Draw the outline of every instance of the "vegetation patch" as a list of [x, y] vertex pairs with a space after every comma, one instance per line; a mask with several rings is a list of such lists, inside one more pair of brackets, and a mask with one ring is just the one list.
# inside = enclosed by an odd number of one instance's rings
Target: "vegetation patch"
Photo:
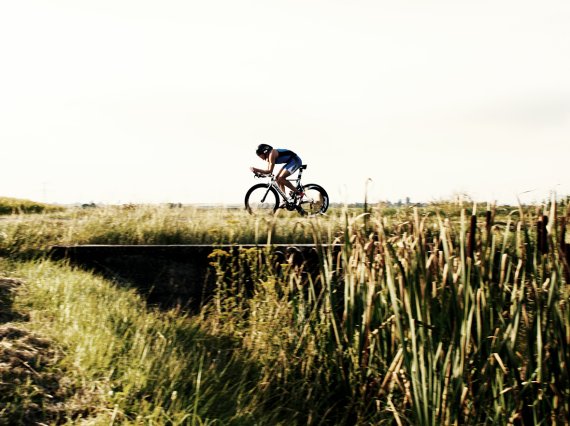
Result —
[[92, 396], [76, 384], [59, 366], [59, 361], [64, 355], [55, 342], [36, 332], [28, 331], [25, 317], [12, 310], [13, 293], [22, 283], [16, 279], [0, 278], [0, 424], [36, 424], [61, 423], [86, 415], [92, 406]]
[[52, 212], [64, 210], [64, 207], [22, 199], [4, 197], [0, 197], [0, 215], [22, 214]]
[[[569, 338], [570, 265], [568, 235], [570, 212], [567, 202], [538, 206], [467, 208], [455, 204], [399, 208], [384, 215], [384, 206], [336, 210], [323, 217], [301, 218], [283, 215], [254, 219], [242, 211], [210, 210], [146, 206], [82, 209], [43, 215], [20, 215], [13, 221], [0, 221], [0, 248], [10, 258], [0, 265], [22, 281], [5, 281], [3, 320], [9, 347], [5, 357], [20, 373], [21, 386], [6, 388], [5, 401], [22, 400], [31, 387], [58, 400], [65, 410], [51, 414], [54, 419], [81, 419], [93, 424], [296, 425], [385, 424], [566, 424], [570, 415]], [[264, 249], [215, 250], [209, 258], [216, 284], [213, 298], [197, 313], [152, 308], [135, 289], [59, 262], [49, 261], [33, 251], [62, 241], [149, 244], [223, 242], [276, 242], [314, 242], [319, 263], [315, 268]], [[28, 366], [46, 375], [43, 387], [34, 382]], [[30, 402], [30, 414], [36, 406], [48, 407], [45, 396]], [[13, 416], [27, 416], [25, 406], [20, 411], [6, 412]], [[71, 401], [82, 401], [75, 409]]]

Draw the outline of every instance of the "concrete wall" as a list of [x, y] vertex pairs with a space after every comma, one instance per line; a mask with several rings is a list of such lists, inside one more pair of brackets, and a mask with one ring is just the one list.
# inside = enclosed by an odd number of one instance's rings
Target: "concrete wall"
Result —
[[[214, 249], [220, 249], [234, 254], [240, 249], [251, 249], [268, 250], [267, 245], [79, 245], [75, 246], [55, 246], [50, 249], [50, 256], [54, 259], [66, 259], [72, 264], [102, 274], [120, 285], [136, 288], [147, 297], [149, 303], [167, 307], [175, 305], [196, 309], [212, 295], [215, 283], [215, 270], [209, 263], [213, 260], [208, 257]], [[308, 267], [318, 266], [318, 252], [314, 245], [308, 244], [299, 245], [276, 245], [270, 247], [278, 256], [280, 262], [293, 262], [299, 265], [304, 264]]]

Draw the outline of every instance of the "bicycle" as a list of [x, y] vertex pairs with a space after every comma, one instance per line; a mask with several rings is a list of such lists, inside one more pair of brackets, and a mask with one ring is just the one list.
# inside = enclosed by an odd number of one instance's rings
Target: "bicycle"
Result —
[[312, 216], [325, 213], [329, 205], [329, 198], [327, 193], [319, 184], [311, 184], [301, 185], [302, 172], [307, 168], [306, 164], [299, 167], [299, 172], [296, 178], [290, 178], [286, 179], [293, 182], [298, 192], [294, 196], [292, 201], [289, 200], [285, 192], [280, 189], [273, 174], [265, 175], [254, 172], [254, 177], [259, 178], [268, 178], [269, 182], [256, 184], [249, 189], [245, 196], [245, 208], [252, 215], [274, 213], [281, 207], [289, 211], [296, 210], [299, 214]]

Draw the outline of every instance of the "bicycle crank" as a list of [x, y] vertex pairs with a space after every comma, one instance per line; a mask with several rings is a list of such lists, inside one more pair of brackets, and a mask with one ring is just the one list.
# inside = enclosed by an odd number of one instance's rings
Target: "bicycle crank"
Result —
[[297, 204], [293, 202], [286, 202], [285, 207], [288, 211], [293, 211], [297, 209]]

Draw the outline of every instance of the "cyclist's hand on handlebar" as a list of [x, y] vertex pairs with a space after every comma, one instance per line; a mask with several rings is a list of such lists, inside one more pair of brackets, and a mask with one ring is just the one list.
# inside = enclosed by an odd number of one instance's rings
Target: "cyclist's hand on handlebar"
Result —
[[255, 171], [254, 167], [250, 167], [250, 171], [253, 172], [254, 176], [257, 177], [262, 177], [265, 175], [261, 173], [260, 173], [256, 171]]

